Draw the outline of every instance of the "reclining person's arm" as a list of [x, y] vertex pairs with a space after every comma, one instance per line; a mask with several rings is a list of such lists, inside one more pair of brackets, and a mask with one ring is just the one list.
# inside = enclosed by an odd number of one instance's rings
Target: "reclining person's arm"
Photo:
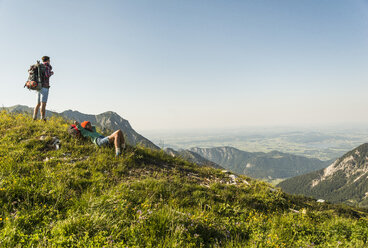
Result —
[[77, 122], [75, 122], [75, 124], [83, 137], [89, 137], [89, 134], [90, 132], [84, 128]]

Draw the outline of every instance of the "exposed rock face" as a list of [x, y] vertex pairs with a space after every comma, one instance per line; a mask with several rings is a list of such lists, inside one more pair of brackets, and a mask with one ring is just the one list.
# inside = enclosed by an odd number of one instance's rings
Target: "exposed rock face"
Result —
[[[355, 157], [352, 155], [346, 157], [341, 160], [337, 160], [332, 164], [330, 166], [323, 170], [323, 173], [321, 177], [312, 181], [312, 187], [318, 186], [317, 185], [321, 182], [327, 180], [335, 175], [339, 172], [341, 172], [347, 177], [345, 178], [353, 179], [354, 183], [362, 177], [367, 175], [368, 171], [368, 163], [361, 164], [358, 168], [357, 165], [357, 158], [360, 159], [360, 152], [356, 150], [355, 155], [358, 157]], [[367, 161], [367, 156], [363, 159]]]
[[358, 181], [362, 178], [368, 178], [368, 144], [364, 144], [359, 147], [345, 155], [341, 158], [337, 160], [327, 168], [323, 170], [323, 173], [321, 177], [312, 181], [312, 187], [316, 186], [323, 181], [329, 180], [334, 178], [333, 177], [342, 173], [345, 176], [348, 183], [354, 183]]
[[278, 185], [287, 192], [297, 194], [303, 194], [314, 197], [328, 200], [332, 202], [346, 203], [361, 206], [368, 207], [368, 201], [367, 197], [368, 193], [368, 142], [347, 153], [325, 169], [311, 173], [286, 180]]

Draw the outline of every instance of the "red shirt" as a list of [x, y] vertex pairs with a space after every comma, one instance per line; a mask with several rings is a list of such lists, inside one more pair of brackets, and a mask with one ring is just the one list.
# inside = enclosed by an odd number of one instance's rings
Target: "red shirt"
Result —
[[53, 74], [52, 67], [49, 63], [45, 62], [42, 63], [44, 64], [46, 68], [45, 73], [45, 77], [43, 81], [43, 87], [46, 88], [50, 88], [49, 79]]

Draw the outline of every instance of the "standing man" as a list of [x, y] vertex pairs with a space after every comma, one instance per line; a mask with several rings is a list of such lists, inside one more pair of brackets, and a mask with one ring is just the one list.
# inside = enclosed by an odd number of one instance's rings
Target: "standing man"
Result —
[[49, 78], [55, 73], [52, 71], [52, 67], [50, 64], [50, 57], [46, 56], [42, 56], [42, 62], [44, 62], [40, 65], [41, 73], [41, 78], [42, 86], [41, 90], [38, 91], [37, 95], [37, 104], [34, 110], [33, 119], [35, 120], [37, 119], [38, 111], [41, 105], [41, 112], [40, 110], [41, 116], [41, 120], [42, 120], [46, 121], [46, 117], [45, 115], [46, 109], [46, 105], [48, 97], [50, 85], [49, 84]]

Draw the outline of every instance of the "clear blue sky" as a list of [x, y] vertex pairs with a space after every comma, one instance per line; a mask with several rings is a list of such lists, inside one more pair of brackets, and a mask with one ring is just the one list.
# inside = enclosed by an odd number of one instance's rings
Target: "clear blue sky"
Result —
[[293, 125], [314, 125], [368, 122], [368, 0], [278, 0], [222, 0], [118, 1], [86, 1], [0, 0], [0, 104], [4, 106], [19, 104], [33, 106], [36, 99], [34, 93], [22, 88], [27, 76], [28, 66], [44, 55], [50, 56], [55, 73], [51, 80], [48, 109], [59, 111], [70, 109], [93, 114], [113, 110], [129, 121], [136, 130], [201, 128], [224, 128], [254, 126]]

